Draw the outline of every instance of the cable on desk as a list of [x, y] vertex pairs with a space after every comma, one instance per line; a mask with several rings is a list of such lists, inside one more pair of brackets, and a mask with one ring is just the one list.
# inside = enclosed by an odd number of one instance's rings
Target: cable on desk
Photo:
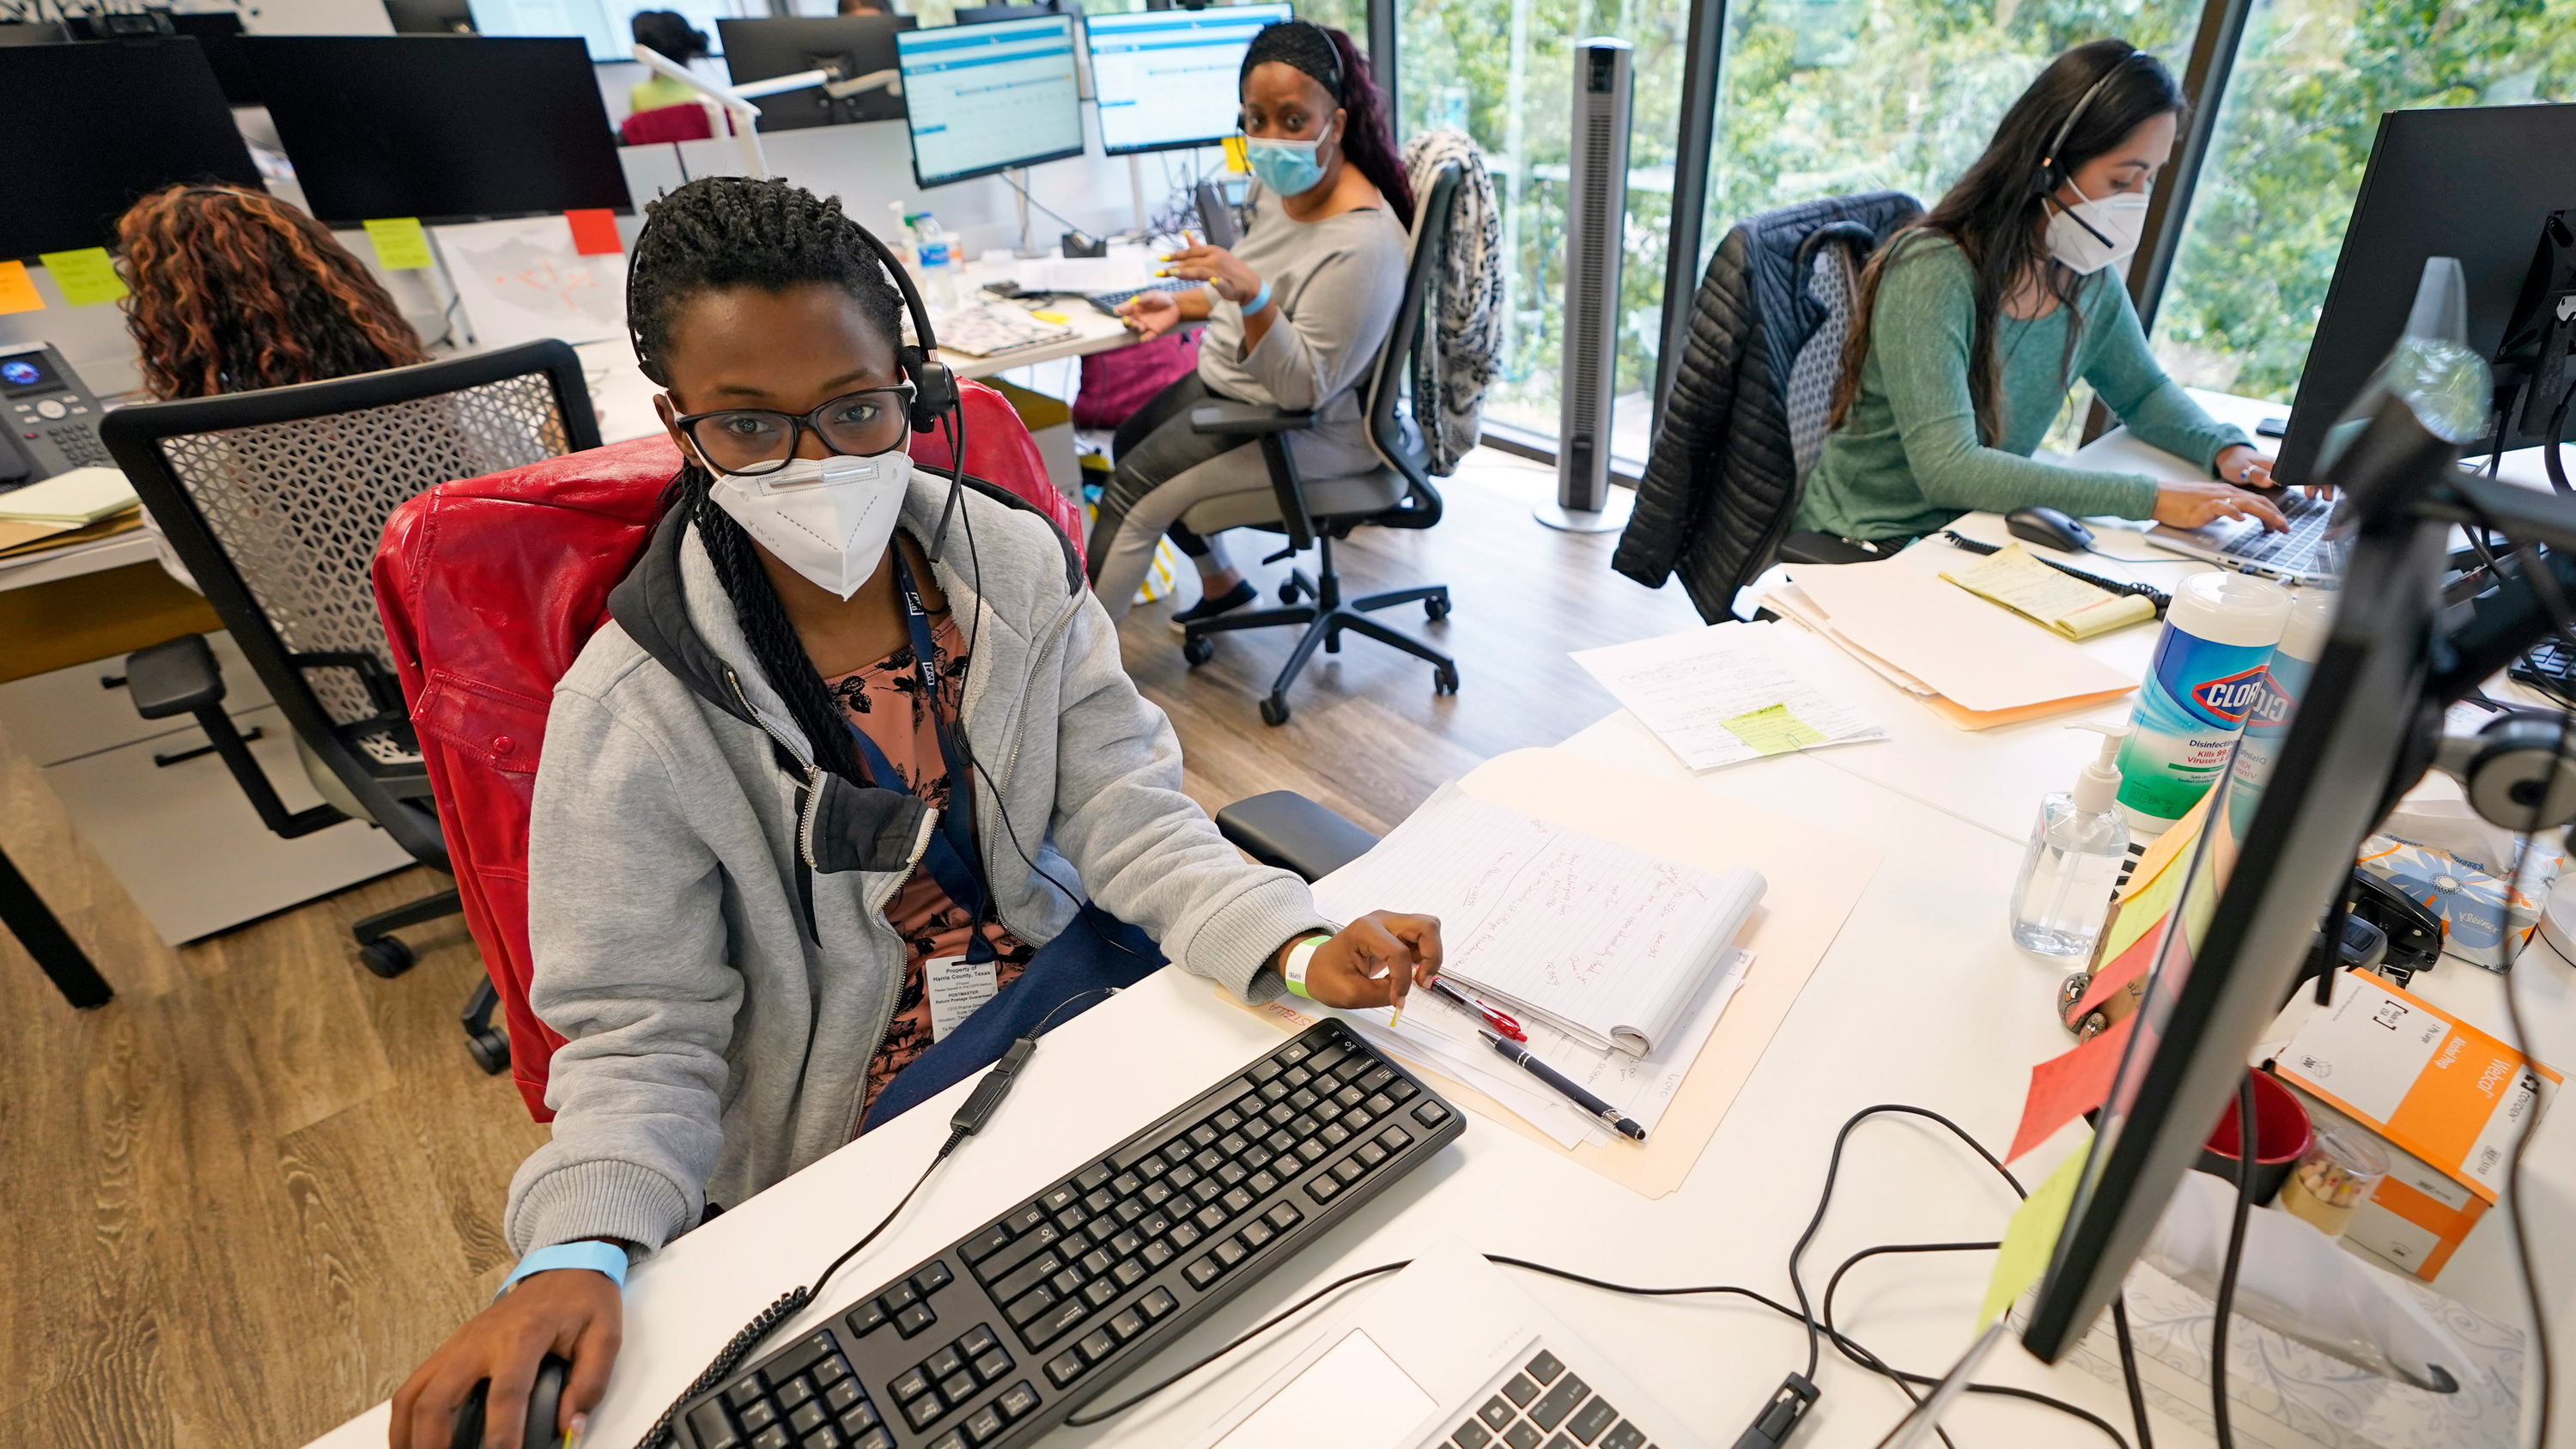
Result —
[[1194, 1374], [1329, 1295], [1358, 1282], [1408, 1267], [1410, 1259], [1359, 1270], [1338, 1278], [1157, 1383], [1109, 1407], [1086, 1416], [1076, 1412], [1061, 1421], [1064, 1427], [1088, 1427], [1110, 1419]]

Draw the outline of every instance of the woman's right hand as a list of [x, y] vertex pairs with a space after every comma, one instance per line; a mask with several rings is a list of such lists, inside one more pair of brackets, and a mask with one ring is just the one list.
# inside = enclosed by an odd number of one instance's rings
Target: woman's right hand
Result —
[[1139, 293], [1117, 307], [1117, 314], [1140, 338], [1149, 339], [1159, 336], [1177, 326], [1182, 319], [1180, 303], [1174, 293], [1157, 290], [1147, 290]]
[[571, 1432], [599, 1402], [622, 1338], [620, 1287], [604, 1273], [586, 1268], [565, 1268], [532, 1273], [461, 1327], [404, 1382], [391, 1399], [390, 1449], [447, 1449], [453, 1435], [455, 1415], [477, 1380], [491, 1379], [486, 1401], [484, 1449], [521, 1449], [528, 1397], [541, 1361], [550, 1352], [571, 1362], [556, 1433]]
[[2159, 483], [2153, 517], [2157, 521], [2177, 528], [2195, 528], [2221, 519], [2253, 517], [2262, 523], [2267, 531], [2284, 531], [2288, 525], [2277, 504], [2261, 495], [2224, 483], [2213, 481], [2170, 481]]

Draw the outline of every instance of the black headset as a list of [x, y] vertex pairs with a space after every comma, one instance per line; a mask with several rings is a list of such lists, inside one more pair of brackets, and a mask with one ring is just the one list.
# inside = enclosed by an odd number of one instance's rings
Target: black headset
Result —
[[2077, 124], [2101, 91], [2122, 71], [2133, 64], [2143, 61], [2152, 63], [2153, 57], [2143, 50], [2133, 48], [2127, 55], [2104, 70], [2100, 77], [2084, 92], [2044, 148], [2034, 182], [2034, 190], [2044, 195], [2052, 195], [2072, 179], [2059, 162], [2059, 154]]
[[[959, 408], [960, 398], [955, 378], [936, 355], [937, 344], [929, 313], [912, 279], [896, 254], [860, 223], [844, 214], [841, 219], [854, 231], [890, 275], [911, 318], [916, 343], [898, 347], [898, 368], [915, 389], [907, 413], [912, 432], [934, 432], [941, 417]], [[635, 321], [634, 258], [640, 258], [652, 221], [649, 215], [638, 235], [627, 272], [627, 327], [639, 367], [648, 379], [664, 387], [670, 386], [657, 361], [649, 355]], [[963, 472], [963, 458], [953, 460], [957, 471]]]

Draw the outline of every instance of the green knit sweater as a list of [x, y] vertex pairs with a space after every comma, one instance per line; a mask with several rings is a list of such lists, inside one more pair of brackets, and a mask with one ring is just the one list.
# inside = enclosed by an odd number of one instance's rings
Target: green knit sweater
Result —
[[1843, 426], [1829, 435], [1805, 489], [1795, 527], [1870, 541], [1916, 537], [1940, 529], [1965, 512], [2045, 505], [2079, 516], [2152, 517], [2158, 479], [2150, 475], [2096, 472], [2038, 461], [2031, 457], [2056, 417], [2066, 390], [2061, 374], [2070, 309], [2082, 317], [2070, 373], [2090, 383], [2103, 402], [2141, 439], [2208, 469], [2223, 448], [2248, 441], [2240, 431], [2213, 421], [2154, 361], [2127, 292], [2109, 268], [2085, 278], [2074, 305], [2030, 321], [2003, 317], [1997, 325], [2000, 439], [1990, 448], [1979, 441], [1967, 382], [1974, 311], [1972, 271], [1955, 243], [1934, 233], [1911, 233], [1883, 273], [1857, 395]]

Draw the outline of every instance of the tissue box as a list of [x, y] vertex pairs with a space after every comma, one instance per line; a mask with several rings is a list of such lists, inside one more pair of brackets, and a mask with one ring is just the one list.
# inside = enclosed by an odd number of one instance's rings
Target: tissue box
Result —
[[[2436, 1445], [2459, 1449], [2516, 1449], [2526, 1348], [2520, 1330], [2493, 1322], [2409, 1279], [2398, 1277], [2396, 1290], [2419, 1302], [2476, 1357], [2459, 1394], [2437, 1395], [2370, 1374], [2240, 1317], [2230, 1321], [2226, 1380], [2232, 1432], [2239, 1443], [2274, 1449], [2404, 1449]], [[2152, 1404], [2206, 1434], [2212, 1433], [2208, 1370], [2213, 1304], [2149, 1265], [2133, 1265], [2124, 1285], [2143, 1391]], [[2067, 1357], [2113, 1385], [2123, 1382], [2116, 1338], [2107, 1312]]]
[[2432, 911], [2442, 924], [2444, 952], [2492, 969], [2506, 967], [2531, 939], [2541, 914], [2540, 903], [2513, 889], [2511, 884], [2446, 851], [2385, 835], [2369, 837], [2356, 864], [2359, 869], [2393, 886]]

